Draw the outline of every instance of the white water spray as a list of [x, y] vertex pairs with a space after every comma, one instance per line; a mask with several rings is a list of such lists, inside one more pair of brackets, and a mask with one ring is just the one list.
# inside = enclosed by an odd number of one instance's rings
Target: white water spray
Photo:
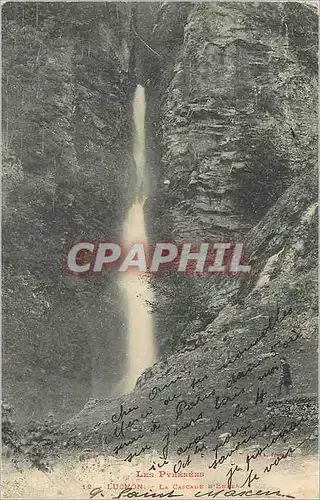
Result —
[[[125, 393], [130, 391], [134, 388], [137, 379], [145, 369], [153, 365], [156, 361], [156, 351], [151, 314], [149, 310], [147, 302], [152, 302], [153, 294], [142, 274], [137, 271], [131, 271], [122, 275], [120, 279], [120, 286], [124, 293], [127, 316], [127, 342], [128, 364], [125, 377], [119, 388], [120, 392]], [[133, 104], [133, 114], [135, 134], [134, 139], [134, 157], [137, 176], [136, 197], [126, 217], [123, 230], [123, 245], [130, 248], [133, 243], [142, 243], [147, 244], [147, 236], [145, 226], [143, 207], [146, 198], [145, 194], [147, 182], [146, 173], [145, 130], [145, 92], [142, 86], [138, 85], [135, 92]]]

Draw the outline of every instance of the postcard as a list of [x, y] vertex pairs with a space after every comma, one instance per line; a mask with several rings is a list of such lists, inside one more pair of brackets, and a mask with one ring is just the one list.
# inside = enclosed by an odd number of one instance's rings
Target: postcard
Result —
[[2, 499], [210, 499], [237, 498], [267, 499], [318, 498], [318, 215], [318, 66], [319, 4], [315, 1], [210, 1], [154, 2], [26, 1], [4, 2], [2, 6], [2, 392]]

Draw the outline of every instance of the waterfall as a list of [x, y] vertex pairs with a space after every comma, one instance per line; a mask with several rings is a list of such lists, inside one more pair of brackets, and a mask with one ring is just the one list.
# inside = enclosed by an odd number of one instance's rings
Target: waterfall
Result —
[[[153, 365], [156, 361], [156, 349], [153, 331], [152, 318], [147, 302], [152, 302], [153, 294], [144, 276], [136, 270], [132, 270], [122, 274], [119, 284], [123, 293], [127, 318], [127, 369], [124, 379], [121, 384], [120, 392], [125, 393], [131, 391], [134, 387], [137, 379], [145, 369]], [[145, 127], [145, 92], [142, 86], [138, 85], [135, 92], [133, 104], [134, 136], [134, 157], [137, 182], [135, 199], [128, 213], [124, 224], [122, 245], [129, 248], [133, 243], [142, 243], [147, 244], [147, 237], [145, 225], [143, 206], [146, 198], [147, 183], [146, 172]]]

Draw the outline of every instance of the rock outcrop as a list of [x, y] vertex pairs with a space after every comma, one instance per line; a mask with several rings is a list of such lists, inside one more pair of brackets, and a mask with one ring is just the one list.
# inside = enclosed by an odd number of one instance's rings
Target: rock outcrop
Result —
[[317, 83], [315, 55], [317, 44], [317, 15], [300, 4], [217, 3], [209, 2], [193, 6], [186, 21], [182, 46], [176, 59], [170, 82], [165, 92], [161, 108], [161, 143], [163, 178], [170, 180], [167, 196], [169, 208], [172, 215], [172, 232], [178, 238], [196, 237], [208, 239], [218, 237], [237, 238], [251, 228], [289, 185], [293, 177], [310, 168], [316, 155], [317, 135]]
[[[12, 11], [5, 5], [4, 47], [6, 52], [5, 111], [5, 137], [14, 179], [9, 179], [6, 206], [17, 204], [4, 223], [7, 240], [4, 263], [7, 292], [4, 349], [11, 364], [4, 368], [4, 388], [8, 398], [45, 415], [54, 403], [62, 418], [67, 418], [93, 396], [89, 404], [64, 427], [69, 448], [86, 445], [112, 452], [113, 446], [104, 442], [112, 414], [123, 404], [148, 408], [148, 395], [153, 387], [177, 378], [176, 389], [179, 397], [188, 399], [190, 379], [206, 376], [204, 390], [221, 389], [230, 375], [253, 358], [275, 368], [268, 379], [269, 397], [276, 397], [280, 366], [272, 364], [272, 351], [290, 358], [294, 383], [292, 398], [304, 396], [314, 401], [316, 388], [316, 303], [315, 274], [317, 235], [316, 187], [317, 125], [317, 72], [318, 18], [315, 10], [301, 3], [222, 2], [152, 4], [104, 4], [100, 5], [56, 4], [16, 5]], [[188, 320], [179, 339], [173, 320], [164, 306], [158, 313], [167, 319], [165, 331], [158, 322], [158, 335], [167, 346], [166, 356], [147, 373], [132, 394], [110, 402], [105, 379], [115, 383], [122, 375], [124, 332], [115, 284], [99, 281], [80, 282], [61, 274], [60, 255], [77, 239], [119, 238], [134, 179], [131, 152], [131, 99], [137, 82], [146, 87], [149, 137], [150, 195], [146, 205], [150, 239], [184, 240], [226, 238], [237, 241], [244, 239], [252, 267], [250, 278], [197, 281], [196, 285], [178, 282], [166, 286], [170, 301], [180, 300], [181, 311], [188, 307]], [[278, 324], [268, 339], [253, 346], [234, 366], [219, 366], [266, 328], [270, 317]], [[168, 403], [165, 413], [157, 402], [154, 415], [160, 426], [176, 425], [175, 405]], [[212, 401], [199, 403], [204, 432], [210, 424]], [[254, 387], [249, 380], [246, 395], [254, 401]], [[148, 433], [149, 444], [156, 446], [157, 438]], [[25, 38], [30, 46], [30, 52], [23, 51]], [[244, 402], [240, 393], [234, 404]], [[32, 256], [40, 253], [40, 265]], [[257, 408], [251, 418], [260, 419]], [[132, 427], [133, 438], [139, 431]], [[33, 387], [31, 395], [25, 387]]]

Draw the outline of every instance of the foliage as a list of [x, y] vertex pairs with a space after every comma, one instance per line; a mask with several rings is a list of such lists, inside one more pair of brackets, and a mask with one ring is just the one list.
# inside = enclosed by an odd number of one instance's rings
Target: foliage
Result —
[[6, 447], [7, 451], [11, 451], [15, 453], [20, 451], [20, 436], [16, 425], [13, 419], [13, 414], [14, 410], [13, 406], [8, 403], [1, 402], [2, 428], [2, 444]]
[[157, 332], [161, 332], [161, 337], [159, 334], [158, 343], [163, 354], [171, 353], [173, 348], [177, 349], [185, 345], [189, 334], [188, 329], [189, 325], [193, 324], [192, 333], [205, 327], [212, 319], [212, 315], [209, 308], [210, 296], [208, 289], [210, 281], [203, 277], [196, 277], [193, 275], [178, 274], [175, 270], [165, 269], [150, 281], [154, 290], [155, 300], [151, 306], [155, 319]]
[[21, 461], [26, 462], [32, 467], [44, 472], [50, 472], [52, 469], [53, 461], [57, 457], [62, 434], [60, 424], [54, 420], [52, 413], [44, 420], [36, 422], [31, 422], [19, 430], [17, 425], [13, 419], [14, 408], [8, 403], [2, 403], [2, 441], [7, 454], [11, 454], [11, 458], [17, 466]]
[[21, 450], [31, 464], [31, 466], [36, 468], [42, 471], [49, 472], [52, 470], [53, 462], [54, 458], [56, 458], [58, 454], [59, 444], [59, 438], [61, 437], [62, 433], [60, 429], [60, 424], [55, 422], [52, 415], [49, 415], [47, 419], [43, 421], [29, 423], [26, 429], [25, 434], [21, 441]]

